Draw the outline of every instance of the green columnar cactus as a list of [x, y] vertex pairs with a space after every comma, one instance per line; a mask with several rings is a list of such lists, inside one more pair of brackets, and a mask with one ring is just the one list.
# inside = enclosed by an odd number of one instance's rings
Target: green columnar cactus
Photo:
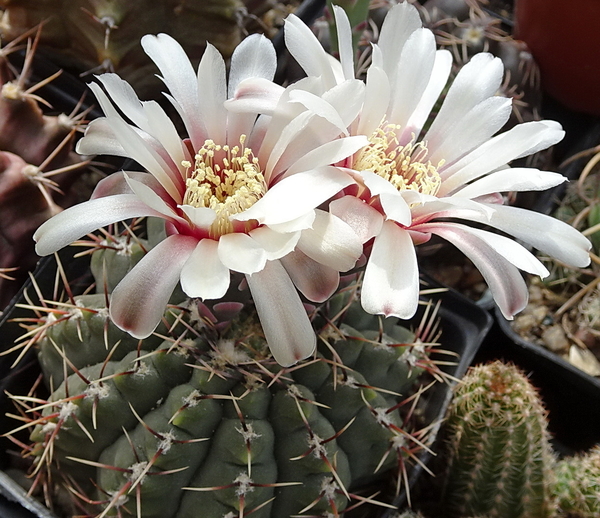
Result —
[[549, 490], [553, 478], [552, 469], [554, 461], [548, 439], [546, 413], [535, 390], [518, 368], [498, 362], [473, 368], [459, 385], [448, 415], [448, 470], [445, 483], [443, 504], [444, 516], [463, 517], [475, 515], [508, 518], [543, 517], [550, 516], [553, 506]]
[[557, 463], [556, 470], [557, 481], [553, 489], [558, 508], [558, 516], [567, 516], [573, 518], [594, 518], [600, 516], [600, 444], [587, 453], [564, 459]]
[[[90, 514], [123, 515], [140, 513], [142, 518], [196, 518], [200, 509], [206, 517], [232, 517], [337, 516], [350, 504], [354, 487], [374, 481], [388, 469], [402, 470], [421, 443], [413, 440], [398, 409], [423, 368], [436, 368], [428, 358], [429, 348], [391, 318], [380, 330], [380, 319], [364, 313], [356, 299], [356, 288], [350, 288], [333, 297], [314, 320], [321, 329], [321, 345], [313, 360], [288, 369], [280, 368], [272, 358], [252, 307], [245, 307], [232, 322], [215, 325], [198, 319], [189, 302], [166, 310], [165, 324], [154, 337], [134, 341], [107, 322], [104, 293], [76, 296], [74, 305], [59, 305], [61, 313], [43, 321], [36, 339], [46, 376], [53, 391], [47, 403], [37, 408], [31, 434], [38, 473], [47, 473], [53, 480], [62, 479], [84, 501], [77, 504]], [[123, 261], [123, 275], [136, 259], [101, 249], [92, 264]], [[97, 276], [105, 276], [99, 268], [93, 268]]]

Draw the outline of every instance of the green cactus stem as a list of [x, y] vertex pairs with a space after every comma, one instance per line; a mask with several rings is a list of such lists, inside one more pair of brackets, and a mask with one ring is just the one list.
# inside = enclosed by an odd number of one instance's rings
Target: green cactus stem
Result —
[[554, 459], [549, 445], [546, 414], [537, 393], [525, 376], [514, 366], [496, 362], [472, 368], [457, 389], [447, 420], [448, 440], [448, 468], [442, 508], [446, 517], [464, 517], [478, 515], [507, 518], [543, 517], [550, 516], [552, 506], [549, 489], [553, 477], [552, 470]]

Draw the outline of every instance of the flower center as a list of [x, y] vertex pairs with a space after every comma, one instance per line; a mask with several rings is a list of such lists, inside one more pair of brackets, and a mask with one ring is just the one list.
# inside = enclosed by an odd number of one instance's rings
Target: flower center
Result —
[[[256, 158], [250, 148], [244, 146], [246, 135], [241, 135], [239, 146], [219, 145], [210, 140], [206, 140], [204, 144], [196, 154], [194, 168], [188, 172], [183, 203], [194, 207], [206, 207], [215, 210], [217, 217], [211, 226], [210, 233], [216, 237], [233, 232], [234, 228], [230, 216], [240, 213], [249, 208], [266, 193], [267, 187]], [[191, 163], [187, 166], [191, 169]]]
[[444, 162], [440, 162], [436, 167], [426, 159], [428, 151], [425, 143], [412, 141], [403, 146], [399, 145], [396, 133], [400, 126], [392, 124], [388, 124], [378, 128], [369, 139], [370, 143], [361, 150], [353, 166], [357, 170], [370, 170], [387, 180], [400, 191], [405, 190], [411, 190], [426, 194], [435, 196], [441, 184], [441, 178], [437, 170]]

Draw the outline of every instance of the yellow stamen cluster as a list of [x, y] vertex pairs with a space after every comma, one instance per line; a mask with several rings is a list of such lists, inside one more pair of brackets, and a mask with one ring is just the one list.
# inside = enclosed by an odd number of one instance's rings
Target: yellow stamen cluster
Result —
[[441, 178], [437, 170], [443, 162], [435, 166], [426, 159], [428, 151], [425, 143], [412, 141], [403, 146], [399, 144], [396, 133], [400, 126], [392, 124], [387, 124], [378, 128], [369, 139], [370, 144], [363, 148], [353, 165], [354, 170], [371, 171], [386, 179], [399, 190], [411, 190], [430, 195], [436, 195], [441, 184]]
[[244, 146], [246, 135], [241, 135], [240, 140], [240, 146], [217, 145], [211, 140], [207, 140], [195, 156], [195, 162], [193, 170], [189, 171], [186, 180], [186, 191], [184, 197], [183, 204], [195, 207], [207, 207], [216, 211], [217, 217], [210, 229], [211, 234], [216, 237], [232, 232], [234, 227], [229, 217], [239, 213], [249, 208], [264, 195], [267, 189], [265, 181], [258, 164], [258, 160], [254, 155], [251, 149]]

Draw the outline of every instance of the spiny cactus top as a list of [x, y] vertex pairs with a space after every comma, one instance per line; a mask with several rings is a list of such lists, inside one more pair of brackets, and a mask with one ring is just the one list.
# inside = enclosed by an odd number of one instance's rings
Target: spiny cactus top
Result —
[[[502, 81], [503, 67], [501, 60], [486, 53], [478, 53], [461, 69], [447, 92], [437, 113], [431, 113], [446, 86], [452, 63], [450, 51], [437, 50], [433, 33], [423, 27], [415, 5], [406, 1], [393, 6], [385, 17], [366, 77], [365, 99], [361, 112], [351, 127], [351, 134], [366, 135], [370, 142], [344, 164], [354, 169], [356, 184], [330, 205], [330, 211], [353, 226], [364, 242], [374, 241], [365, 273], [361, 302], [367, 311], [408, 318], [414, 313], [418, 299], [418, 268], [414, 245], [425, 242], [434, 234], [449, 241], [470, 258], [483, 275], [504, 315], [509, 319], [526, 306], [527, 290], [519, 269], [544, 276], [548, 274], [544, 266], [524, 248], [510, 239], [466, 225], [459, 220], [469, 220], [496, 228], [572, 265], [583, 266], [589, 264], [589, 241], [569, 226], [546, 215], [504, 205], [503, 191], [545, 190], [566, 180], [562, 175], [528, 168], [507, 168], [509, 161], [543, 150], [561, 140], [564, 134], [559, 124], [552, 121], [525, 123], [496, 136], [511, 114], [511, 99], [496, 95]], [[341, 61], [331, 60], [310, 30], [295, 16], [288, 17], [285, 36], [289, 50], [309, 76], [319, 77], [330, 87], [355, 77], [350, 24], [343, 10], [334, 6]]]
[[[246, 38], [234, 52], [227, 84], [225, 62], [213, 46], [208, 45], [196, 73], [180, 45], [166, 33], [142, 38], [142, 46], [157, 65], [170, 92], [167, 96], [182, 118], [189, 137], [182, 141], [173, 123], [156, 101], [140, 102], [130, 85], [113, 74], [102, 74], [91, 87], [106, 116], [91, 123], [77, 149], [82, 154], [112, 154], [132, 157], [145, 167], [148, 173], [121, 172], [98, 184], [92, 200], [61, 213], [39, 228], [35, 236], [38, 254], [47, 255], [101, 226], [134, 217], [153, 216], [166, 220], [167, 238], [139, 263], [113, 292], [110, 311], [114, 323], [137, 337], [147, 337], [157, 326], [172, 290], [179, 281], [188, 296], [209, 299], [222, 299], [230, 285], [231, 271], [245, 274], [270, 346], [281, 365], [290, 365], [314, 352], [315, 336], [295, 287], [312, 301], [324, 301], [338, 286], [338, 272], [352, 268], [362, 249], [359, 239], [345, 222], [317, 207], [353, 181], [348, 175], [330, 166], [365, 145], [365, 137], [337, 138], [359, 111], [363, 83], [350, 80], [333, 92], [324, 92], [315, 84], [307, 92], [294, 86], [285, 90], [271, 82], [277, 64], [272, 43], [258, 34]], [[277, 98], [267, 115], [257, 119], [258, 111], [228, 111], [225, 101], [250, 82], [271, 99], [273, 93]]]

